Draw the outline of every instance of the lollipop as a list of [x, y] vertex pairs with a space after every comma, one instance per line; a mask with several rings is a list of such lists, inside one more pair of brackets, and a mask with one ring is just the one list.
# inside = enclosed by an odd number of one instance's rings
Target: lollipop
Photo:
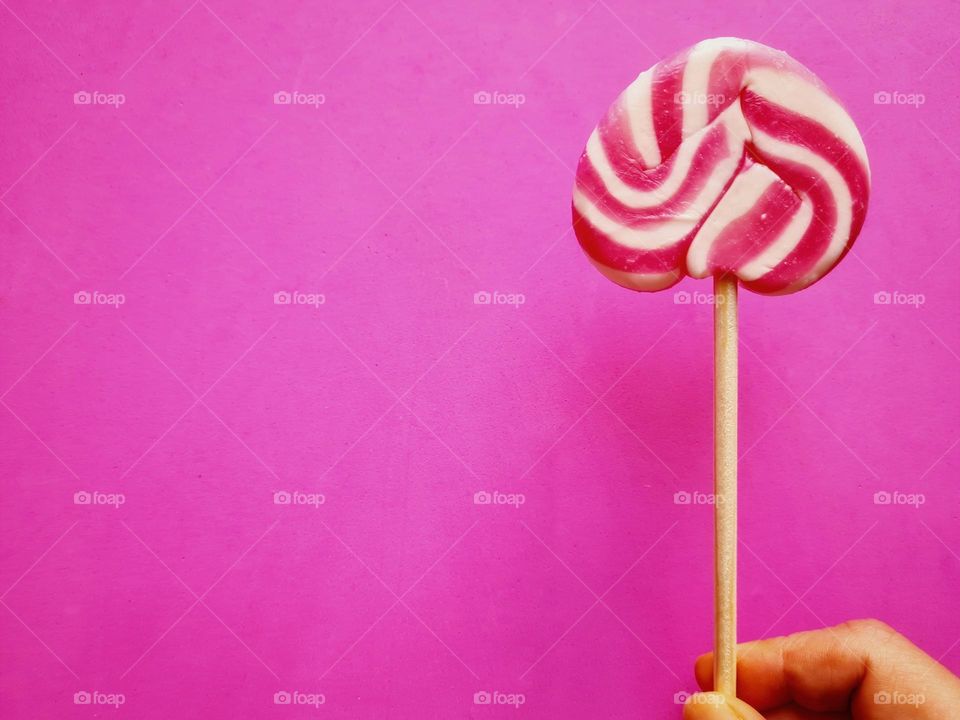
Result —
[[853, 120], [818, 78], [784, 53], [746, 40], [723, 38], [704, 41], [641, 74], [612, 105], [590, 137], [577, 170], [572, 208], [578, 241], [599, 270], [616, 283], [638, 290], [662, 290], [684, 277], [736, 276], [747, 289], [766, 294], [784, 294], [805, 288], [831, 270], [851, 246], [863, 224], [869, 191], [869, 171], [865, 148]]
[[852, 246], [864, 222], [870, 185], [867, 155], [855, 123], [820, 79], [784, 53], [753, 42], [730, 37], [703, 41], [641, 73], [616, 99], [589, 138], [578, 165], [573, 196], [573, 223], [579, 243], [593, 264], [610, 280], [633, 290], [654, 291], [670, 287], [686, 276], [715, 279], [715, 681], [718, 691], [735, 694], [736, 654], [737, 285], [761, 294], [788, 294], [807, 287], [828, 273]]

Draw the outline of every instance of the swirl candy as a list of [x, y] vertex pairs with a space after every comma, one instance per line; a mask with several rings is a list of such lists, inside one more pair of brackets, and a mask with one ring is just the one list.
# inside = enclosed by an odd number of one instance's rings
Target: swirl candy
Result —
[[577, 169], [573, 200], [574, 227], [580, 244], [597, 268], [615, 283], [637, 290], [656, 291], [672, 286], [686, 274], [696, 278], [734, 275], [746, 289], [765, 294], [787, 294], [807, 287], [830, 271], [851, 247], [863, 224], [870, 187], [868, 160], [862, 139], [852, 119], [820, 80], [788, 55], [757, 43], [731, 38], [705, 40], [644, 72], [618, 97], [591, 135]]
[[786, 54], [753, 42], [731, 38], [705, 40], [644, 72], [618, 97], [591, 135], [577, 169], [573, 198], [573, 223], [580, 244], [596, 267], [615, 283], [637, 290], [656, 291], [675, 285], [685, 274], [697, 278], [714, 277], [714, 553], [714, 680], [717, 691], [734, 696], [736, 685], [738, 303], [738, 285], [762, 294], [787, 294], [807, 287], [828, 273], [852, 246], [864, 223], [870, 184], [868, 161], [862, 139], [852, 119], [820, 80]]

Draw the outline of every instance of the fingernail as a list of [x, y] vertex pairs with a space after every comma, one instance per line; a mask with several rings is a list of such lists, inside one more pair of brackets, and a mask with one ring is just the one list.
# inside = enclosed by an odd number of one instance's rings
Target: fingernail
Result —
[[754, 720], [760, 717], [750, 706], [738, 699], [729, 697], [717, 692], [707, 692], [692, 695], [686, 700], [685, 717], [694, 718], [698, 720]]
[[686, 701], [684, 717], [708, 720], [739, 720], [738, 716], [733, 713], [729, 706], [728, 700], [724, 695], [714, 692], [705, 692], [691, 695]]

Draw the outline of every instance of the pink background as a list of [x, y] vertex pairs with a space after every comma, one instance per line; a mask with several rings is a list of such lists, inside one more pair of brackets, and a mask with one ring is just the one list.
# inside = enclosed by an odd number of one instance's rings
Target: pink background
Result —
[[[738, 35], [786, 49], [835, 87], [864, 132], [875, 179], [870, 215], [855, 252], [825, 281], [791, 298], [742, 297], [741, 638], [775, 635], [867, 615], [886, 619], [955, 671], [960, 670], [960, 449], [958, 141], [959, 7], [952, 2], [500, 2], [209, 0], [155, 3], [4, 0], [0, 9], [4, 133], [0, 161], [2, 249], [2, 554], [0, 558], [0, 715], [6, 718], [83, 718], [114, 709], [74, 704], [74, 692], [123, 693], [119, 717], [519, 718], [515, 707], [474, 704], [478, 691], [523, 694], [522, 715], [540, 718], [680, 717], [673, 695], [693, 688], [692, 662], [711, 642], [711, 507], [675, 503], [675, 493], [709, 492], [711, 484], [711, 307], [617, 289], [589, 267], [568, 230], [572, 168], [595, 120], [623, 86], [660, 57], [707, 36]], [[321, 708], [274, 704], [280, 691], [324, 694]], [[277, 490], [323, 494], [321, 506], [274, 504]], [[323, 105], [275, 105], [274, 92], [323, 93]], [[276, 305], [274, 292], [323, 293], [324, 305]], [[523, 94], [522, 106], [473, 104], [481, 90]], [[524, 305], [475, 305], [477, 291], [523, 294]], [[474, 504], [478, 491], [523, 494], [522, 506]], [[77, 91], [124, 94], [122, 106], [73, 103]], [[123, 306], [73, 303], [78, 291], [123, 294]], [[123, 494], [123, 506], [73, 503], [79, 491]], [[873, 103], [881, 91], [924, 94], [922, 106]], [[874, 504], [877, 492], [920, 494], [923, 504]], [[924, 304], [875, 304], [877, 292], [919, 294]], [[708, 292], [708, 284], [686, 280], [677, 290]]]

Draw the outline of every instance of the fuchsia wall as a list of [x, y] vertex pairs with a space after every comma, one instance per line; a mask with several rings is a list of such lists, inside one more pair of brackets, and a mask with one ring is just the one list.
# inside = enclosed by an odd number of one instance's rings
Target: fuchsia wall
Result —
[[[568, 231], [572, 167], [597, 117], [625, 84], [660, 57], [704, 37], [735, 34], [786, 49], [831, 84], [861, 126], [871, 156], [874, 184], [870, 215], [854, 253], [824, 281], [794, 297], [743, 296], [741, 634], [748, 639], [874, 615], [895, 625], [954, 670], [960, 669], [960, 527], [958, 217], [958, 8], [955, 3], [703, 2], [297, 2], [285, 0], [72, 3], [4, 0], [0, 15], [3, 141], [0, 145], [2, 476], [0, 712], [5, 718], [87, 718], [103, 708], [76, 705], [73, 698], [124, 702], [115, 717], [548, 718], [678, 718], [674, 693], [692, 689], [692, 660], [711, 639], [711, 513], [701, 498], [711, 485], [711, 315], [705, 283], [683, 282], [691, 303], [618, 289], [589, 267]], [[475, 705], [474, 693], [496, 691], [522, 707]], [[321, 707], [275, 705], [274, 693], [295, 691]], [[297, 90], [297, 104], [274, 104], [273, 93]], [[299, 504], [274, 504], [277, 491], [298, 492]], [[503, 504], [476, 504], [475, 493], [495, 491]], [[282, 291], [298, 291], [300, 304], [274, 304]], [[474, 304], [484, 290], [508, 304]], [[490, 104], [473, 103], [481, 91], [502, 93]]]

